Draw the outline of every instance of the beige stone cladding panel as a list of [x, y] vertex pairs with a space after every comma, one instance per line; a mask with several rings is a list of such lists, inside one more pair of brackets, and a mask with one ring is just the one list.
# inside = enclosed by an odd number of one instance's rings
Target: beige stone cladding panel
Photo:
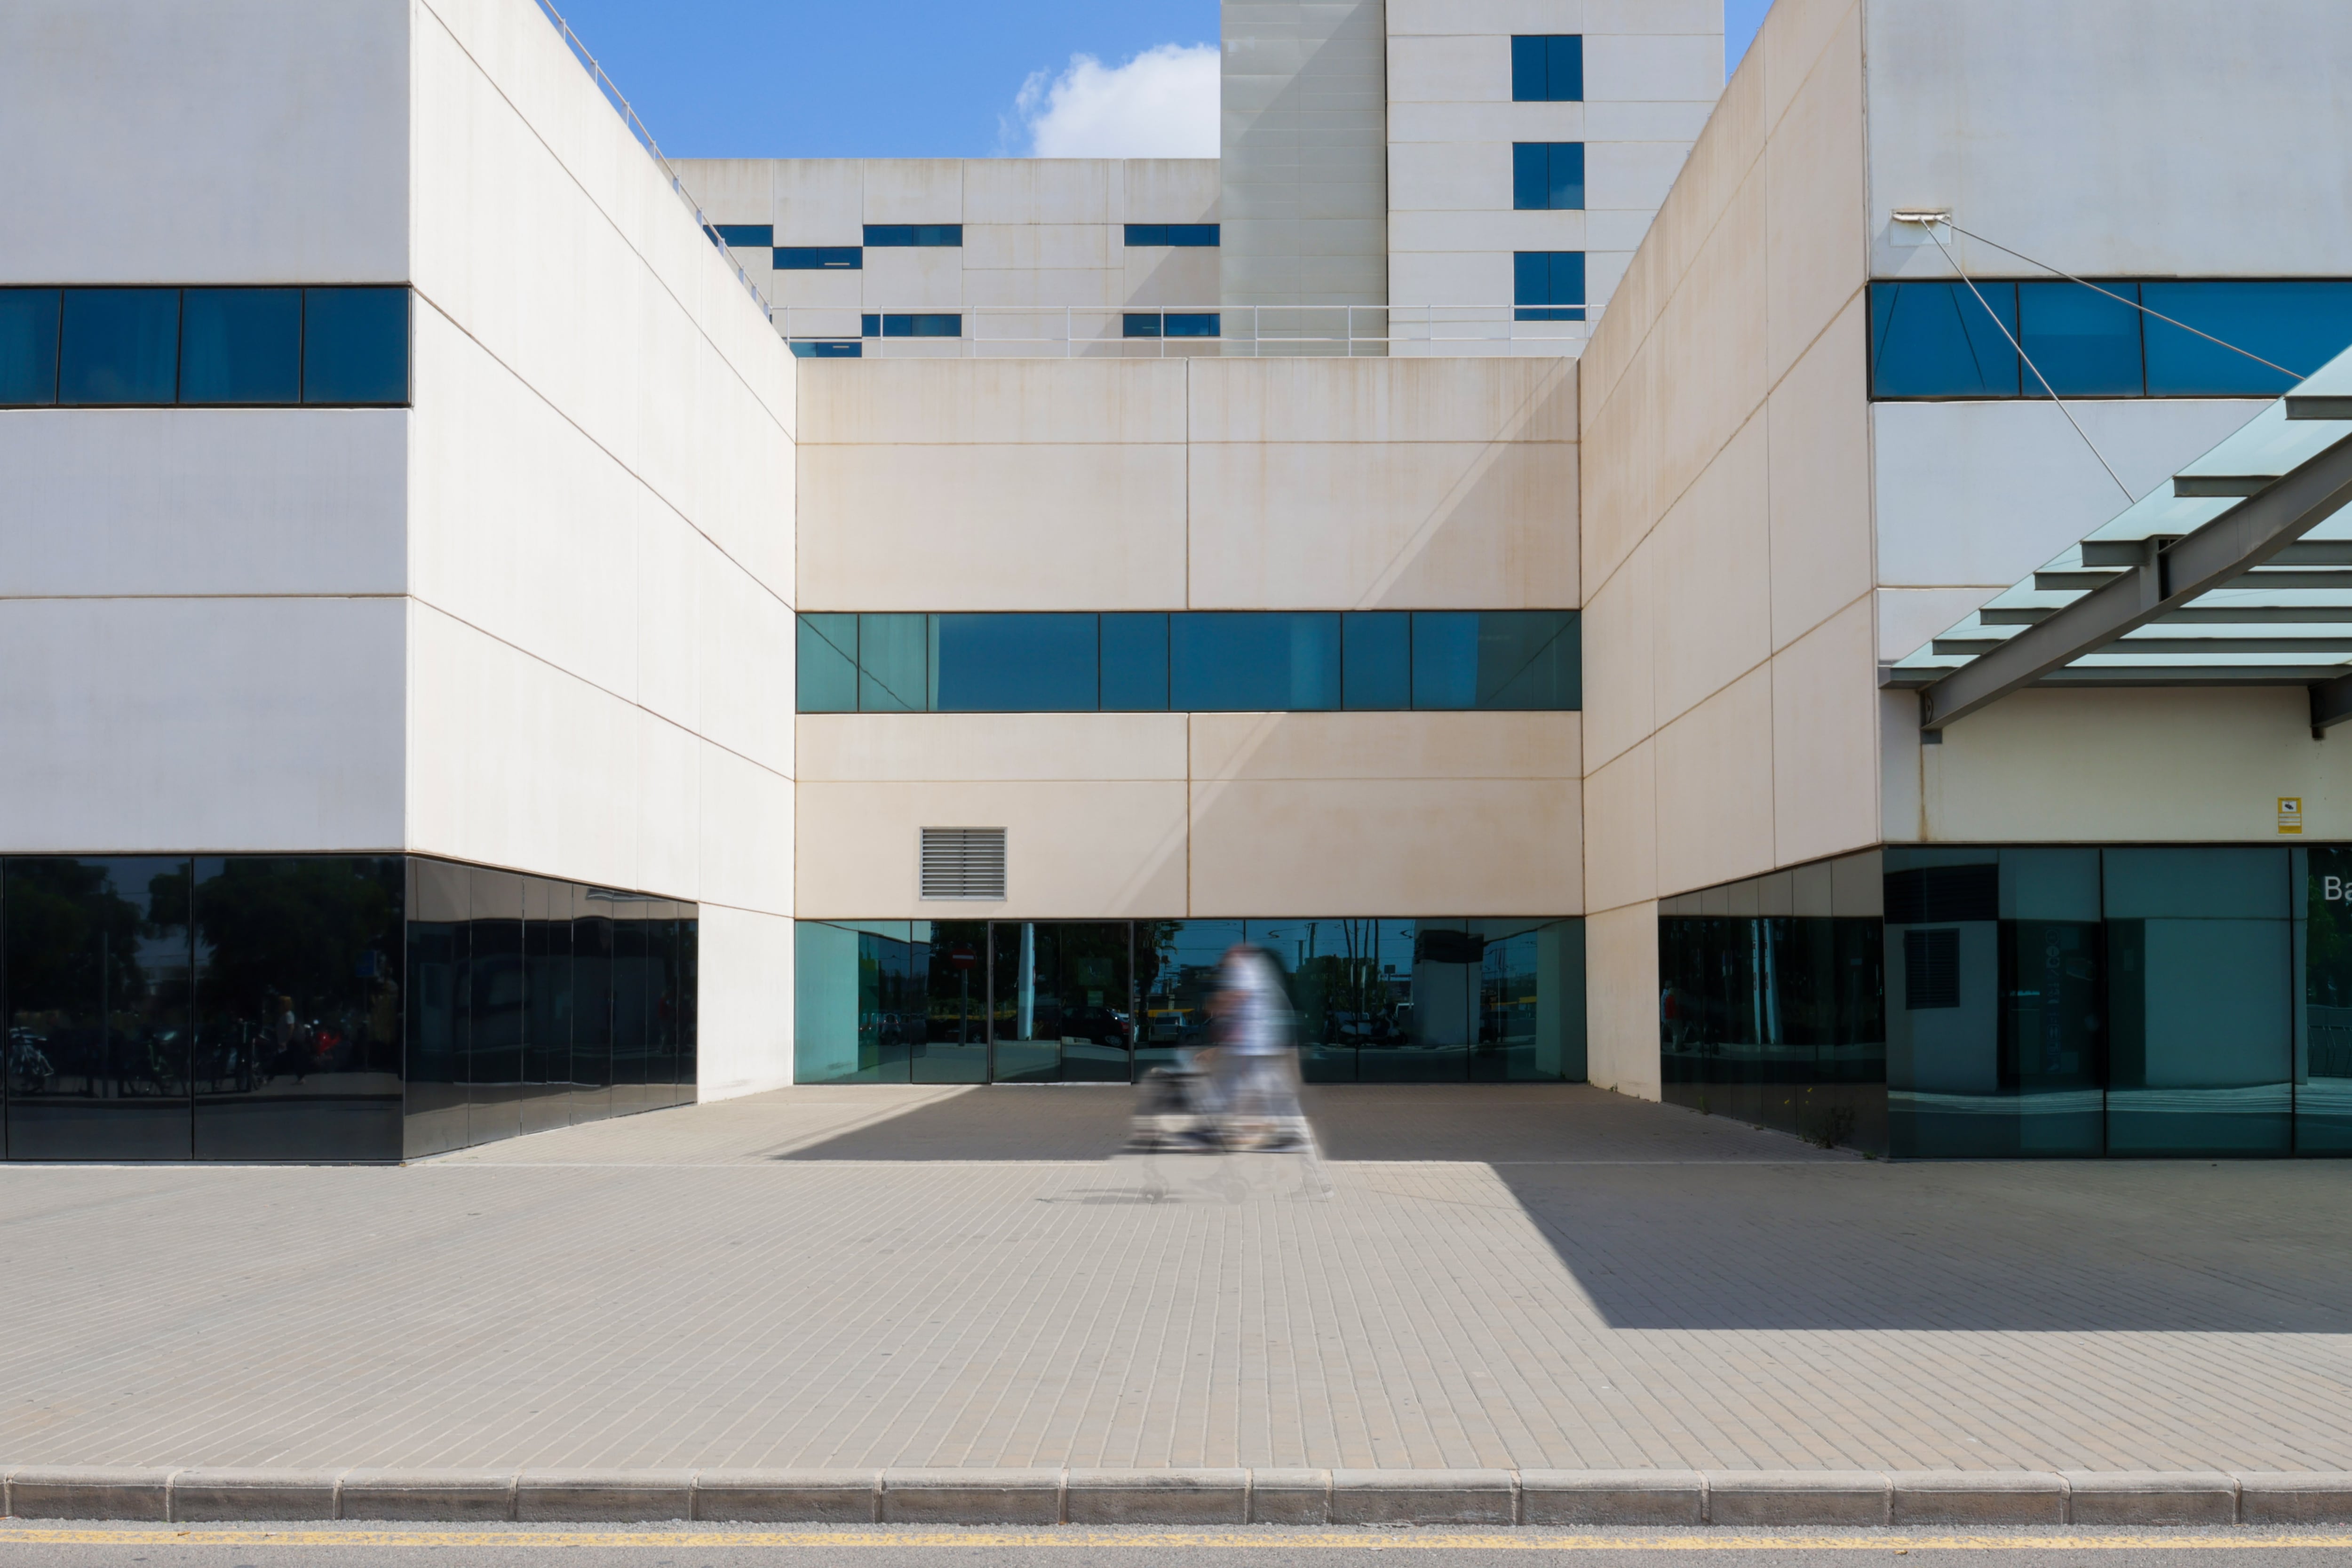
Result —
[[805, 608], [853, 610], [1181, 609], [1184, 578], [1183, 363], [1046, 361], [803, 363], [810, 435], [800, 449], [800, 595]]
[[1577, 715], [1554, 713], [1194, 714], [1191, 911], [1196, 915], [1576, 914], [1583, 907]]
[[1873, 650], [1873, 601], [1866, 594], [1778, 655], [1772, 663], [1774, 863], [1787, 866], [1874, 844], [1879, 838], [1878, 695]]
[[1654, 536], [1642, 546], [1587, 602], [1580, 620], [1583, 729], [1588, 767], [1596, 768], [1649, 737], [1656, 728], [1655, 676], [1656, 563], [1662, 551]]
[[1323, 360], [1199, 361], [1192, 369], [1191, 601], [1195, 607], [1570, 607], [1577, 604], [1572, 360]]
[[1852, 63], [1862, 56], [1861, 9], [1854, 5], [1839, 19], [1769, 137], [1763, 163], [1771, 223], [1768, 230], [1768, 374], [1775, 384], [1862, 289], [1868, 273], [1868, 221], [1864, 210], [1862, 78]]
[[1869, 589], [1874, 576], [1869, 416], [1865, 394], [1867, 297], [1858, 292], [1773, 390], [1767, 413], [1770, 454], [1770, 616], [1775, 647], [1785, 647]]
[[1656, 742], [1646, 739], [1620, 756], [1593, 769], [1585, 781], [1586, 816], [1584, 825], [1587, 903], [1596, 910], [1654, 899], [1657, 892], [1657, 810]]
[[1749, 421], [1669, 511], [1648, 542], [1656, 552], [1653, 624], [1655, 712], [1660, 723], [1671, 721], [1769, 658], [1771, 645], [1769, 596], [1766, 591], [1770, 571], [1766, 421], [1760, 416]]
[[1774, 833], [1771, 675], [1769, 667], [1759, 668], [1662, 729], [1657, 735], [1657, 864], [1661, 894], [1675, 893], [1768, 871], [1774, 864]]
[[[1105, 919], [1181, 917], [1185, 912], [1185, 786], [1181, 781], [964, 781], [798, 784], [796, 909], [803, 918], [929, 918]], [[919, 900], [918, 868], [920, 829], [925, 826], [1002, 826], [1007, 831], [1007, 899], [1002, 902]]]
[[1642, 902], [1588, 916], [1584, 924], [1587, 983], [1587, 1076], [1591, 1084], [1653, 1101], [1661, 1098], [1657, 904]]
[[[961, 918], [967, 915], [1057, 918], [1179, 916], [1184, 913], [1186, 721], [1181, 714], [803, 714], [797, 721], [800, 768], [798, 850], [800, 912], [811, 918]], [[1002, 904], [929, 904], [917, 899], [919, 831], [924, 826], [1004, 826], [1008, 835], [1008, 900]]]
[[2352, 839], [2352, 752], [2336, 740], [2312, 740], [2305, 692], [2287, 687], [2143, 690], [2043, 689], [2016, 692], [1947, 728], [1942, 744], [1919, 748], [1926, 837], [1944, 842], [2151, 841], [2295, 841], [2276, 835], [2277, 797], [2298, 796], [2304, 803], [2305, 841]]

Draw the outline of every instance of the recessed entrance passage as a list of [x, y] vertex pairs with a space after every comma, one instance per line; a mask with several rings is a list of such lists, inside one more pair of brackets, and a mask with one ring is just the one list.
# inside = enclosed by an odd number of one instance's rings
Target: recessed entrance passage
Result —
[[798, 924], [795, 1077], [798, 1083], [1129, 1083], [1208, 1038], [1208, 999], [1223, 953], [1240, 942], [1272, 954], [1288, 987], [1303, 1077], [1309, 1082], [1578, 1081], [1583, 1078], [1581, 921], [1520, 919], [1308, 919], [1087, 921], [803, 921]]

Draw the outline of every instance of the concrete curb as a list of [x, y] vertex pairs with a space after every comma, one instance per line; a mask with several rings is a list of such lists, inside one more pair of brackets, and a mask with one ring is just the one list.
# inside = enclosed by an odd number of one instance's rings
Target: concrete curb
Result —
[[1744, 1471], [1713, 1470], [902, 1468], [841, 1470], [311, 1470], [216, 1468], [21, 1467], [0, 1469], [0, 1508], [20, 1519], [207, 1522], [352, 1520], [454, 1523], [477, 1521], [1003, 1524], [1293, 1525], [1778, 1526], [2301, 1525], [2352, 1522], [2352, 1472], [2098, 1471]]

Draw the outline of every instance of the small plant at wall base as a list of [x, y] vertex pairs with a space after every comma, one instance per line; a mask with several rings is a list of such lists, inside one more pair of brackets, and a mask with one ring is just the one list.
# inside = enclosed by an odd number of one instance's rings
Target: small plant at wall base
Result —
[[1856, 1113], [1851, 1106], [1834, 1105], [1823, 1108], [1807, 1121], [1810, 1124], [1802, 1134], [1807, 1141], [1824, 1150], [1834, 1149], [1850, 1137], [1856, 1123]]

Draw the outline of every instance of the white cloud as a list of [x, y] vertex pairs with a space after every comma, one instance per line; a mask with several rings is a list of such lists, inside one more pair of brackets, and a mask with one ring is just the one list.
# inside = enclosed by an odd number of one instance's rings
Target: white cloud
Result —
[[1220, 54], [1217, 46], [1165, 44], [1147, 49], [1119, 66], [1107, 67], [1092, 56], [1076, 54], [1058, 75], [1038, 70], [1023, 84], [1013, 107], [1020, 128], [1027, 132], [1030, 155], [1041, 157], [1215, 157], [1219, 154]]

